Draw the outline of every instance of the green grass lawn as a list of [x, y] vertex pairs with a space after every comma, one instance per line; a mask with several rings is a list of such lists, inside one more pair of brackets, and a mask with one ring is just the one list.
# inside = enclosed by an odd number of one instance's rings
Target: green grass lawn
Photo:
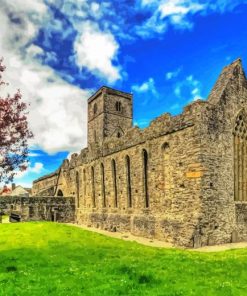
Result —
[[0, 296], [11, 295], [54, 295], [58, 296], [65, 295], [98, 295], [102, 296], [123, 295], [203, 295], [247, 295], [247, 249], [226, 251], [217, 253], [201, 253], [171, 249], [162, 249], [145, 246], [132, 242], [118, 240], [70, 226], [46, 222], [48, 223], [28, 223], [0, 224]]

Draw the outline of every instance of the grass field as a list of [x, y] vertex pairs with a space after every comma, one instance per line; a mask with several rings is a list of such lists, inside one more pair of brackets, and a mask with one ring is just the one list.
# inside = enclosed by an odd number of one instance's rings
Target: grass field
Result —
[[5, 224], [0, 225], [0, 296], [54, 295], [58, 296], [65, 295], [98, 295], [102, 296], [125, 295], [203, 295], [247, 295], [247, 249], [226, 251], [217, 253], [196, 253], [198, 252], [154, 248], [141, 245], [134, 242], [127, 242], [86, 231], [76, 227], [46, 222], [48, 223], [27, 223]]

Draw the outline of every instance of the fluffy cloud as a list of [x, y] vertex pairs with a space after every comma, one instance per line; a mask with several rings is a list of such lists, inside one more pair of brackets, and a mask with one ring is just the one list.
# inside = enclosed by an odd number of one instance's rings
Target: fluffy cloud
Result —
[[93, 73], [106, 77], [109, 82], [113, 82], [120, 79], [120, 69], [114, 65], [113, 66], [113, 61], [116, 60], [116, 57], [119, 46], [112, 34], [103, 32], [98, 29], [97, 26], [90, 23], [85, 23], [82, 31], [78, 36], [75, 41], [74, 46], [76, 57], [77, 62], [80, 67], [85, 67]]
[[194, 25], [192, 17], [197, 14], [206, 15], [212, 13], [221, 13], [232, 10], [241, 4], [247, 3], [247, 0], [234, 0], [236, 1], [228, 0], [211, 0], [207, 1], [197, 0], [141, 0], [137, 2], [140, 3], [140, 7], [148, 11], [151, 15], [144, 23], [136, 27], [136, 33], [140, 36], [146, 38], [152, 37], [154, 33], [155, 34], [160, 34], [165, 32], [169, 26], [172, 26], [179, 29], [191, 29]]
[[132, 90], [138, 93], [146, 93], [150, 92], [151, 93], [155, 96], [158, 96], [158, 93], [156, 89], [154, 80], [153, 78], [149, 78], [149, 79], [141, 84], [140, 85], [136, 84], [132, 86]]
[[79, 149], [86, 144], [86, 135], [87, 107], [86, 98], [91, 94], [91, 90], [83, 90], [68, 83], [59, 77], [57, 73], [49, 66], [45, 66], [37, 57], [45, 53], [43, 49], [33, 43], [40, 29], [50, 17], [48, 7], [41, 1], [25, 1], [25, 4], [21, 1], [3, 1], [0, 13], [1, 24], [0, 41], [0, 49], [1, 55], [5, 58], [4, 62], [7, 67], [4, 77], [10, 84], [5, 90], [5, 92], [13, 93], [17, 88], [21, 88], [24, 100], [30, 104], [30, 110], [29, 119], [31, 128], [35, 136], [32, 145], [37, 146], [50, 153], [54, 153], [58, 151], [65, 150], [73, 151]]
[[33, 166], [29, 166], [25, 171], [20, 171], [16, 172], [16, 174], [14, 178], [18, 181], [25, 177], [27, 175], [31, 173], [34, 174], [39, 174], [43, 172], [44, 171], [45, 171], [43, 163], [39, 162], [35, 162]]

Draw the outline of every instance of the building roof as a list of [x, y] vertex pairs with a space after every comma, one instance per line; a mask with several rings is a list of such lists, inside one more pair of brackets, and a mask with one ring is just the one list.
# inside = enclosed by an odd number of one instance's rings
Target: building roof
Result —
[[33, 181], [33, 183], [36, 183], [42, 180], [44, 180], [51, 177], [58, 175], [59, 170], [56, 170], [56, 171], [49, 174], [43, 176]]
[[12, 196], [27, 195], [30, 193], [24, 188], [20, 185], [18, 185], [11, 193]]

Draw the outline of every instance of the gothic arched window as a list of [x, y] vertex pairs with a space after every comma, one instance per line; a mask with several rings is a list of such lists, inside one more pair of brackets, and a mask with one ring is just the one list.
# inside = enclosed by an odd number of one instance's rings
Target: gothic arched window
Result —
[[237, 201], [247, 201], [247, 119], [244, 111], [241, 111], [238, 115], [236, 119], [233, 133], [234, 137], [234, 199]]
[[130, 158], [127, 154], [126, 159], [126, 164], [127, 186], [128, 203], [128, 207], [132, 207], [132, 200], [131, 183], [131, 179], [130, 162]]
[[164, 185], [164, 189], [166, 189], [169, 187], [167, 186], [171, 180], [170, 177], [170, 147], [168, 142], [165, 142], [162, 146], [163, 165], [163, 169]]
[[94, 167], [91, 167], [91, 183], [92, 199], [92, 203], [93, 207], [96, 207], [95, 191], [95, 180]]
[[59, 189], [57, 193], [57, 196], [63, 196], [63, 193], [61, 189]]
[[112, 161], [112, 172], [113, 182], [114, 198], [114, 206], [117, 207], [118, 207], [118, 203], [117, 188], [117, 180], [116, 163], [114, 159]]
[[102, 193], [103, 203], [103, 207], [106, 207], [106, 203], [105, 188], [105, 175], [104, 166], [102, 162], [101, 165], [101, 179]]
[[76, 175], [76, 189], [77, 203], [77, 208], [81, 207], [80, 206], [80, 182], [79, 177], [79, 173], [77, 170]]

